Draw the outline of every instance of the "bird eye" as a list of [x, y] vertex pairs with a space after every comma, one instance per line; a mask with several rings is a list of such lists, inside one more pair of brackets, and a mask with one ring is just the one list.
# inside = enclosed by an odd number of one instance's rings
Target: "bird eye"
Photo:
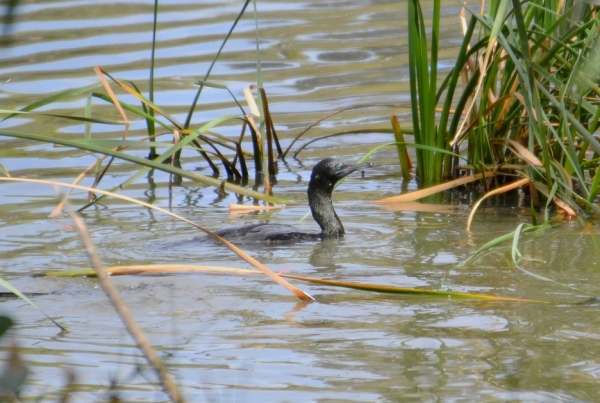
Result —
[[342, 165], [341, 164], [337, 164], [335, 167], [336, 170], [340, 170], [342, 169]]

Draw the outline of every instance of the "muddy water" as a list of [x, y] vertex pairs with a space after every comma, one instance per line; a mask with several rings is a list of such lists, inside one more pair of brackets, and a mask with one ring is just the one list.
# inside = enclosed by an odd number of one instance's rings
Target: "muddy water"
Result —
[[[373, 156], [374, 168], [350, 177], [335, 193], [335, 205], [348, 233], [342, 241], [249, 249], [249, 253], [271, 268], [299, 275], [356, 282], [469, 292], [540, 300], [548, 303], [514, 303], [387, 295], [293, 282], [316, 298], [317, 303], [301, 303], [263, 276], [191, 274], [113, 278], [131, 312], [172, 373], [188, 401], [291, 402], [324, 401], [469, 401], [504, 402], [595, 401], [599, 393], [600, 364], [596, 356], [600, 335], [597, 307], [575, 304], [598, 294], [598, 230], [579, 221], [563, 222], [521, 242], [521, 270], [512, 263], [509, 246], [496, 248], [461, 268], [455, 267], [487, 242], [529, 221], [529, 209], [513, 199], [493, 200], [477, 213], [471, 233], [464, 230], [471, 199], [445, 193], [437, 205], [418, 205], [398, 210], [378, 208], [366, 202], [401, 192], [403, 186], [392, 149]], [[18, 323], [2, 341], [3, 360], [11, 340], [16, 340], [31, 372], [22, 393], [25, 401], [52, 400], [65, 384], [67, 370], [75, 375], [74, 401], [105, 401], [113, 392], [125, 401], [167, 401], [165, 396], [94, 279], [33, 277], [36, 273], [88, 268], [87, 257], [68, 217], [47, 218], [57, 202], [54, 189], [37, 185], [0, 184], [0, 275], [23, 291], [47, 294], [33, 297], [34, 303], [67, 328], [63, 333], [27, 304], [14, 298], [1, 301], [0, 310]], [[263, 76], [284, 146], [303, 128], [328, 113], [350, 105], [366, 103], [407, 104], [408, 87], [405, 2], [296, 2], [258, 4]], [[146, 89], [152, 9], [150, 2], [134, 1], [100, 5], [96, 2], [29, 1], [19, 6], [14, 43], [1, 51], [0, 76], [6, 83], [0, 88], [5, 108], [19, 108], [55, 92], [98, 82], [91, 69], [97, 63], [120, 78], [132, 79]], [[139, 181], [124, 193], [172, 211], [212, 229], [261, 221], [293, 224], [317, 232], [317, 224], [305, 216], [306, 187], [312, 166], [324, 156], [335, 155], [354, 162], [374, 145], [391, 140], [387, 134], [335, 138], [314, 143], [295, 160], [280, 163], [275, 194], [299, 202], [281, 211], [230, 216], [227, 205], [239, 199], [187, 181], [169, 193], [167, 176], [159, 172]], [[112, 200], [83, 213], [105, 265], [176, 263], [244, 268], [248, 266], [225, 248], [208, 242], [186, 242], [200, 236], [197, 230], [154, 211]], [[195, 92], [194, 81], [201, 78], [241, 5], [236, 2], [163, 2], [160, 11], [157, 58], [157, 102], [182, 121]], [[79, 152], [1, 138], [0, 161], [13, 175], [71, 181], [95, 159]], [[227, 83], [240, 100], [242, 88], [256, 81], [254, 21], [250, 12], [241, 21], [212, 75], [213, 80]], [[387, 128], [389, 114], [395, 112], [409, 125], [404, 109], [374, 108], [344, 113], [323, 122], [308, 133], [308, 138], [343, 130]], [[51, 118], [35, 117], [3, 122], [2, 128], [81, 138], [84, 126]], [[195, 125], [237, 110], [224, 93], [206, 88], [194, 119]], [[444, 55], [440, 66], [449, 66], [460, 42], [456, 3], [448, 3], [443, 18]], [[78, 97], [42, 108], [57, 113], [83, 114], [85, 98]], [[106, 190], [128, 179], [133, 167], [118, 163], [102, 182]], [[122, 129], [93, 124], [92, 135], [119, 138]], [[207, 165], [191, 154], [184, 159], [184, 167], [208, 174]], [[114, 109], [94, 100], [94, 115], [117, 118]], [[82, 206], [87, 195], [77, 193], [71, 203]], [[133, 128], [132, 137], [143, 136], [141, 121]], [[237, 135], [237, 127], [222, 128], [223, 135]]]

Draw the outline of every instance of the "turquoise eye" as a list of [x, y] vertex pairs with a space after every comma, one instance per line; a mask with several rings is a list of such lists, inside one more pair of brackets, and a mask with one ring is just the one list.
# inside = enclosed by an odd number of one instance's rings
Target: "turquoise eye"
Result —
[[340, 170], [342, 169], [342, 165], [341, 164], [337, 164], [335, 167], [336, 170]]

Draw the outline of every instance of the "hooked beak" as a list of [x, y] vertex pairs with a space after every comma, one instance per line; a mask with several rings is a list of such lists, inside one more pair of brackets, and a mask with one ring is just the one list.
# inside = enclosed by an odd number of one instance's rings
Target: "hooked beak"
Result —
[[348, 165], [344, 165], [342, 169], [336, 172], [335, 177], [336, 177], [336, 181], [338, 181], [344, 178], [350, 174], [358, 170], [370, 167], [373, 165], [370, 163], [362, 163], [364, 164]]

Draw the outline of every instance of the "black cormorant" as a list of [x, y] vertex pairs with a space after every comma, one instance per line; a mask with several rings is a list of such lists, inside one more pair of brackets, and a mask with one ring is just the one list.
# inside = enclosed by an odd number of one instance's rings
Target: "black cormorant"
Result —
[[370, 163], [354, 165], [346, 164], [334, 158], [328, 158], [317, 163], [313, 169], [307, 191], [310, 209], [313, 217], [321, 228], [321, 233], [310, 233], [304, 232], [292, 226], [283, 224], [258, 224], [216, 231], [215, 233], [233, 243], [265, 243], [269, 244], [290, 243], [301, 241], [313, 241], [321, 239], [339, 238], [344, 236], [345, 230], [333, 207], [331, 197], [335, 184], [348, 175], [357, 170], [370, 166]]

